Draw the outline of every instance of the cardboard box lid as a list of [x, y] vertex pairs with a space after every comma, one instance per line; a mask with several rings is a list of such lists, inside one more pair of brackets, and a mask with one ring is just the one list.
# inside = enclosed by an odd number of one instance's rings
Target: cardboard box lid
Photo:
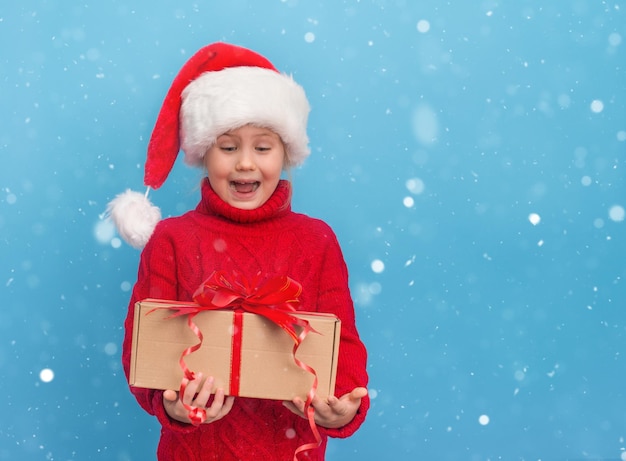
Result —
[[[264, 317], [245, 312], [243, 318], [242, 349], [239, 396], [291, 401], [296, 395], [305, 398], [313, 382], [313, 375], [297, 366], [292, 355], [294, 341], [285, 331]], [[182, 352], [199, 341], [187, 324], [187, 316], [168, 318], [174, 311], [162, 308], [168, 305], [167, 301], [146, 300], [136, 304], [134, 322], [129, 383], [134, 386], [158, 389], [178, 389], [183, 375], [179, 362]], [[201, 348], [184, 358], [189, 369], [215, 378], [217, 387], [222, 387], [228, 394], [230, 374], [232, 333], [234, 312], [230, 310], [202, 311], [194, 317], [194, 322], [202, 332], [203, 340]], [[306, 319], [319, 334], [312, 332], [308, 334], [298, 349], [296, 357], [315, 370], [318, 378], [317, 394], [323, 398], [334, 393], [339, 343], [340, 321], [332, 314], [297, 312], [296, 316]]]

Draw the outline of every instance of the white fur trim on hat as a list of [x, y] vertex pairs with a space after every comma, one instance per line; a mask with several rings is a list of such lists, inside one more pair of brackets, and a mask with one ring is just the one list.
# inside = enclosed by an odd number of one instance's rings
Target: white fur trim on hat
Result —
[[194, 166], [201, 166], [206, 152], [221, 134], [248, 124], [253, 124], [271, 129], [279, 135], [286, 147], [287, 159], [287, 166], [293, 167], [301, 165], [310, 153], [306, 128], [310, 107], [304, 91], [290, 76], [266, 68], [241, 66], [206, 72], [187, 85], [182, 94], [182, 104], [180, 113], [181, 127], [181, 146], [185, 156], [185, 163]]

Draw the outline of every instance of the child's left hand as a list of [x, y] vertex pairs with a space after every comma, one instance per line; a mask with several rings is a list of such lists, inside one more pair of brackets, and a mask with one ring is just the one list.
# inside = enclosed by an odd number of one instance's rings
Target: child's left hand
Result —
[[[330, 395], [326, 401], [315, 395], [311, 403], [315, 410], [314, 416], [316, 424], [328, 428], [338, 428], [347, 424], [353, 419], [361, 404], [361, 399], [365, 397], [368, 392], [366, 388], [362, 387], [358, 387], [339, 398]], [[305, 411], [305, 403], [301, 398], [297, 397], [290, 401], [284, 401], [283, 405], [294, 413], [306, 419]]]

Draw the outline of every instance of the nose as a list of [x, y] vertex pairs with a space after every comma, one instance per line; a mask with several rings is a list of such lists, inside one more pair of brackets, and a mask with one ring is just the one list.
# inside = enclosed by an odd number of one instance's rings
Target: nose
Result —
[[239, 152], [240, 154], [238, 157], [236, 166], [237, 170], [242, 171], [254, 170], [256, 166], [254, 159], [254, 153], [252, 148], [246, 147], [242, 147]]

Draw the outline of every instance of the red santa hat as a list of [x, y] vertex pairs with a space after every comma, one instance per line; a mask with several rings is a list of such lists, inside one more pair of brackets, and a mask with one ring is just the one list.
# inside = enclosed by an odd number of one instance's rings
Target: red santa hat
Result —
[[[309, 154], [308, 139], [306, 129], [309, 110], [309, 104], [303, 89], [290, 76], [281, 73], [264, 57], [248, 49], [224, 43], [214, 43], [201, 49], [185, 63], [175, 78], [165, 98], [150, 139], [144, 173], [144, 184], [150, 188], [157, 189], [164, 183], [181, 149], [184, 154], [184, 160], [188, 165], [202, 167], [205, 153], [222, 133], [248, 124], [252, 124], [272, 129], [281, 137], [286, 149], [286, 167], [300, 166]], [[133, 247], [143, 248], [161, 217], [160, 210], [149, 202], [147, 195], [127, 190], [109, 203], [107, 210], [122, 237]]]

